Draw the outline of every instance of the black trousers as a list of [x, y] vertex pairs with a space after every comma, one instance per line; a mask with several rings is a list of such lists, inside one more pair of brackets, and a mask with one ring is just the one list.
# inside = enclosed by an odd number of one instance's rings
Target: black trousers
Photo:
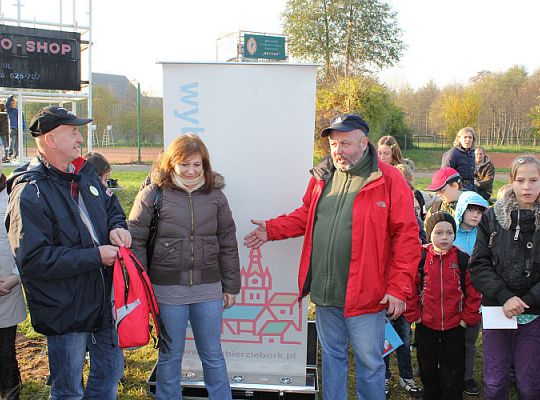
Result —
[[463, 400], [465, 353], [465, 329], [460, 326], [456, 328], [445, 331], [439, 331], [428, 328], [421, 324], [416, 324], [416, 333], [417, 356], [424, 393], [423, 398], [427, 400]]
[[15, 341], [17, 325], [0, 329], [0, 399], [18, 400], [21, 386], [20, 374], [16, 357], [15, 345]]

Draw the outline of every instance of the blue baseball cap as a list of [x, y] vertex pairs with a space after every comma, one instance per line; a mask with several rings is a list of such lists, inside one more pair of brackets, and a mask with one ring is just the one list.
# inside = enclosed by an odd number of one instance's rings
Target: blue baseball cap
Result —
[[321, 133], [321, 137], [325, 137], [329, 135], [332, 130], [337, 130], [343, 132], [347, 132], [352, 131], [358, 129], [364, 132], [365, 135], [367, 135], [369, 131], [369, 126], [367, 122], [358, 115], [352, 114], [343, 114], [338, 116], [333, 119], [330, 126], [324, 129]]

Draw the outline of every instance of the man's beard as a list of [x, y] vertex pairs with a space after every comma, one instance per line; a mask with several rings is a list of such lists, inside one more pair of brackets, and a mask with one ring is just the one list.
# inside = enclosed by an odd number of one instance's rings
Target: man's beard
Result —
[[339, 165], [337, 161], [333, 159], [333, 163], [335, 168], [337, 168], [343, 171], [347, 171], [352, 169], [363, 157], [366, 152], [361, 153], [363, 154], [354, 155], [356, 156], [352, 159], [342, 159], [348, 162], [347, 165], [341, 166]]

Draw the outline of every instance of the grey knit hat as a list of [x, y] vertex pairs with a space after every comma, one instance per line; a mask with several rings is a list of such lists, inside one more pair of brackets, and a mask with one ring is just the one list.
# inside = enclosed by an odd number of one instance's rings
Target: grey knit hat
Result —
[[431, 234], [434, 228], [437, 223], [445, 221], [451, 223], [454, 233], [454, 238], [456, 235], [456, 224], [455, 220], [452, 215], [445, 211], [438, 211], [430, 215], [430, 217], [426, 220], [425, 224], [425, 228], [428, 240], [431, 241]]

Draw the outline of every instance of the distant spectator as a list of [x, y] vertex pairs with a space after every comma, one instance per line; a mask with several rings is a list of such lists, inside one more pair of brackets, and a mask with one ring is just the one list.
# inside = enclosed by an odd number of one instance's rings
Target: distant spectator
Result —
[[458, 132], [455, 139], [453, 148], [443, 154], [441, 167], [450, 167], [455, 169], [461, 177], [461, 182], [464, 190], [475, 190], [474, 182], [475, 178], [475, 155], [474, 151], [475, 135], [473, 128], [469, 127], [465, 127]]
[[0, 103], [0, 146], [2, 149], [2, 159], [4, 158], [5, 150], [9, 143], [9, 123], [8, 116], [5, 105], [2, 103]]
[[101, 153], [95, 152], [90, 152], [86, 154], [85, 153], [84, 157], [87, 161], [93, 165], [104, 186], [108, 188], [108, 181], [110, 180], [112, 168], [111, 165], [105, 157]]
[[492, 162], [489, 158], [485, 153], [485, 149], [479, 145], [475, 150], [475, 191], [481, 195], [484, 199], [489, 200], [491, 197], [493, 189], [493, 183], [495, 176], [495, 168]]
[[414, 162], [411, 160], [407, 159], [402, 156], [400, 147], [397, 141], [393, 136], [388, 135], [380, 138], [378, 142], [378, 156], [379, 160], [383, 161], [393, 166], [400, 164], [404, 164], [408, 166], [413, 170], [415, 169]]
[[[6, 109], [9, 119], [10, 132], [9, 135], [9, 145], [7, 157], [10, 158], [18, 158], [18, 140], [19, 136], [18, 127], [18, 116], [17, 101], [13, 95], [12, 95], [7, 98], [6, 103]], [[23, 131], [27, 130], [25, 120], [23, 113], [22, 124], [23, 122]]]

